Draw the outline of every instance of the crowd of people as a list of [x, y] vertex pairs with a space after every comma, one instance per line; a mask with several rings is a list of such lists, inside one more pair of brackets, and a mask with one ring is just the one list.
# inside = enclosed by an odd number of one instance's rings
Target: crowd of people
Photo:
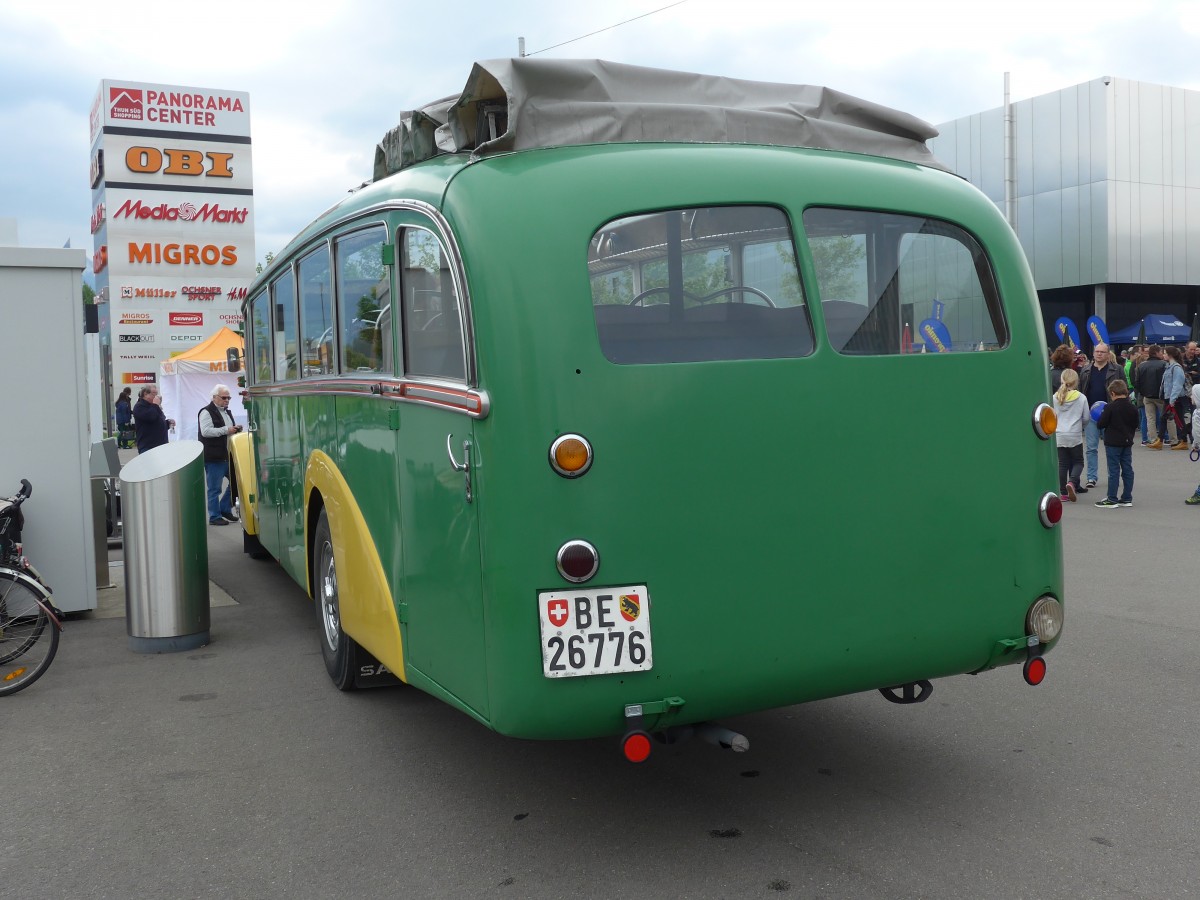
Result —
[[[1193, 340], [1181, 351], [1179, 347], [1137, 344], [1115, 355], [1107, 344], [1097, 343], [1090, 358], [1065, 344], [1054, 349], [1050, 356], [1053, 402], [1058, 418], [1056, 437], [1059, 460], [1060, 497], [1065, 501], [1073, 501], [1099, 484], [1099, 446], [1105, 446], [1107, 485], [1106, 496], [1093, 504], [1099, 508], [1132, 507], [1133, 470], [1132, 449], [1140, 435], [1141, 446], [1150, 451], [1200, 449], [1200, 422], [1194, 423], [1194, 412], [1200, 405], [1200, 346]], [[1184, 501], [1189, 505], [1200, 505], [1200, 486]]]

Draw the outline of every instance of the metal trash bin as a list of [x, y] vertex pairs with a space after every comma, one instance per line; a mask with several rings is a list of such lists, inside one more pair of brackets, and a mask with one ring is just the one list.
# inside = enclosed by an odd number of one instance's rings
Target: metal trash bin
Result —
[[159, 653], [194, 649], [209, 643], [208, 555], [206, 497], [202, 444], [197, 440], [167, 443], [137, 456], [121, 469], [123, 528], [124, 535], [126, 615], [130, 650], [143, 653]]

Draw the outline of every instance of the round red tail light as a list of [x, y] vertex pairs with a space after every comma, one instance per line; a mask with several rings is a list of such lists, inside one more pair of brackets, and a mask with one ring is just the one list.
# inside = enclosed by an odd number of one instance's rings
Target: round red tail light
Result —
[[638, 763], [645, 761], [651, 753], [651, 742], [649, 736], [644, 732], [632, 732], [624, 737], [622, 743], [622, 751], [628, 761]]
[[581, 540], [572, 540], [561, 546], [556, 554], [556, 567], [565, 580], [575, 583], [585, 582], [595, 575], [599, 566], [598, 551], [591, 543]]
[[1048, 492], [1041, 499], [1039, 506], [1039, 517], [1044, 527], [1051, 528], [1058, 524], [1062, 517], [1063, 509], [1062, 502], [1057, 492]]
[[1030, 657], [1024, 665], [1023, 672], [1024, 678], [1028, 684], [1034, 686], [1040, 684], [1046, 675], [1047, 667], [1045, 660], [1041, 657]]

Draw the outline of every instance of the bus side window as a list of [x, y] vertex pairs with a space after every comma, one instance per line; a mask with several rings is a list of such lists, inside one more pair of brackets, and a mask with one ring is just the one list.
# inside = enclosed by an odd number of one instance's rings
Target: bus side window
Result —
[[271, 383], [273, 379], [271, 332], [269, 310], [269, 296], [267, 292], [262, 292], [250, 302], [249, 329], [251, 345], [252, 374], [253, 382], [257, 384]]
[[343, 372], [372, 372], [391, 371], [390, 297], [389, 272], [383, 263], [382, 249], [386, 241], [386, 228], [378, 226], [340, 238], [336, 242], [338, 306], [342, 321], [341, 364]]
[[289, 269], [272, 283], [271, 287], [274, 315], [275, 365], [275, 381], [291, 380], [298, 377], [297, 344], [294, 280], [293, 272]]
[[298, 267], [301, 324], [302, 372], [304, 376], [326, 375], [335, 372], [334, 340], [335, 328], [333, 297], [330, 282], [330, 267], [328, 246], [322, 246], [301, 260]]
[[448, 255], [438, 238], [431, 232], [416, 227], [401, 231], [400, 243], [401, 285], [404, 318], [403, 323], [405, 358], [405, 371], [410, 374], [461, 380], [465, 379], [465, 360], [459, 299], [450, 268]]

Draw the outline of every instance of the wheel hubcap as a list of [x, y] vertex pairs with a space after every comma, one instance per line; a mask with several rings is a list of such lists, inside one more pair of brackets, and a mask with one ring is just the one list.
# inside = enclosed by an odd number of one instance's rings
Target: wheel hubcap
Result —
[[321, 616], [326, 643], [331, 651], [337, 653], [340, 629], [336, 570], [331, 545], [327, 542], [322, 545], [320, 572], [320, 588]]

